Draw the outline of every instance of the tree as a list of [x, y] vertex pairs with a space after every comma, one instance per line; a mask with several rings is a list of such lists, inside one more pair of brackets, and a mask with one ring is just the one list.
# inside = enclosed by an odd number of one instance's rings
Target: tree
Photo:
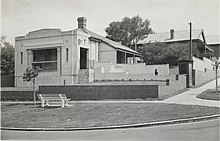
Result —
[[151, 65], [152, 64], [162, 64], [163, 62], [164, 57], [164, 53], [167, 47], [168, 46], [164, 43], [157, 42], [155, 43], [149, 43], [144, 45], [143, 47], [139, 48], [139, 51], [143, 57], [143, 58], [146, 63], [147, 64]]
[[106, 37], [117, 42], [121, 42], [124, 45], [130, 47], [132, 47], [132, 45], [136, 45], [137, 42], [145, 35], [147, 35], [153, 33], [152, 29], [150, 27], [149, 28], [150, 22], [147, 18], [144, 22], [138, 15], [136, 16], [131, 18], [127, 17], [124, 17], [121, 22], [117, 21], [111, 22], [107, 28], [105, 30], [107, 34], [107, 36]]
[[177, 61], [180, 60], [185, 60], [189, 59], [188, 54], [189, 56], [189, 45], [186, 43], [176, 43], [172, 44], [169, 44], [165, 52], [164, 53], [165, 57], [164, 58], [164, 62], [165, 62], [172, 65], [177, 65]]
[[166, 43], [156, 42], [154, 43], [150, 43], [146, 44], [142, 47], [139, 50], [139, 51], [143, 57], [146, 64], [164, 64], [177, 65], [177, 61], [183, 59], [187, 59], [188, 55], [188, 44], [180, 43], [168, 44]]
[[34, 100], [34, 105], [36, 105], [36, 97], [35, 84], [35, 80], [38, 75], [41, 70], [42, 72], [42, 69], [38, 67], [34, 68], [26, 68], [26, 70], [23, 74], [23, 81], [27, 81], [28, 82], [32, 80], [33, 86], [33, 91], [34, 93], [33, 92]]
[[15, 50], [13, 46], [9, 43], [4, 41], [2, 37], [0, 43], [1, 41], [1, 75], [14, 75], [14, 68], [15, 64], [14, 66], [15, 56]]

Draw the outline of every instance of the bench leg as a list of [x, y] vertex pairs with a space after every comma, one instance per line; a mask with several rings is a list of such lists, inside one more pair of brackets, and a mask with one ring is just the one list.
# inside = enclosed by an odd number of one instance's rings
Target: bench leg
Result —
[[65, 102], [65, 106], [69, 106], [68, 101], [67, 99]]
[[41, 107], [44, 107], [44, 100], [41, 100]]
[[46, 106], [49, 106], [49, 104], [48, 100], [44, 101], [46, 102]]
[[61, 100], [61, 107], [64, 107], [64, 100]]

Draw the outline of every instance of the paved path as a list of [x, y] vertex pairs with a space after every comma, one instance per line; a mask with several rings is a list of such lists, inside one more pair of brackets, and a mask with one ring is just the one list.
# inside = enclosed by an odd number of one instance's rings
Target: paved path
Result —
[[[162, 101], [162, 103], [172, 103], [181, 104], [194, 105], [211, 106], [216, 107], [220, 107], [220, 101], [207, 100], [196, 98], [197, 95], [208, 89], [211, 89], [215, 88], [216, 85], [215, 84], [216, 81], [214, 80], [198, 88], [189, 88], [191, 89], [187, 91], [178, 95], [171, 97]], [[220, 77], [218, 80], [218, 84], [220, 84]]]

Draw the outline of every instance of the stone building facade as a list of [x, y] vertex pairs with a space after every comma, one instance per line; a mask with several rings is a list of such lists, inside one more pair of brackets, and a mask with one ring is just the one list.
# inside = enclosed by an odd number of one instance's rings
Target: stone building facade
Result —
[[59, 29], [42, 29], [30, 32], [24, 36], [20, 36], [15, 38], [15, 87], [31, 87], [31, 82], [28, 83], [23, 81], [22, 77], [24, 72], [27, 67], [41, 67], [43, 70], [39, 75], [36, 82], [38, 86], [41, 85], [69, 85], [88, 82], [93, 82], [93, 76], [94, 72], [93, 67], [95, 62], [111, 62], [114, 64], [121, 63], [125, 64], [130, 63], [137, 63], [137, 59], [141, 55], [135, 51], [116, 42], [112, 41], [93, 32], [87, 29], [86, 28], [86, 17], [78, 17], [78, 28], [73, 30], [67, 31], [62, 31]]

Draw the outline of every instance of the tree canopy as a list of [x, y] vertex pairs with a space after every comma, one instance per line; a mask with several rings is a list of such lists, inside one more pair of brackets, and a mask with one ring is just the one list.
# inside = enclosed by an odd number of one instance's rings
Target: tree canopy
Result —
[[31, 80], [36, 78], [38, 75], [40, 71], [41, 73], [42, 69], [38, 67], [36, 68], [26, 68], [26, 70], [23, 74], [23, 81], [27, 81], [27, 82], [31, 81]]
[[14, 67], [15, 65], [14, 66], [15, 56], [15, 51], [14, 47], [10, 44], [11, 43], [5, 42], [1, 40], [1, 75], [13, 75], [14, 73]]
[[36, 77], [40, 74], [38, 73], [42, 71], [42, 69], [38, 67], [34, 68], [26, 68], [25, 72], [23, 74], [23, 78], [22, 76], [23, 80], [23, 81], [30, 82], [28, 81], [32, 81], [33, 85], [33, 93], [34, 101], [34, 105], [36, 105], [36, 94], [35, 85], [35, 81]]
[[107, 34], [107, 36], [106, 37], [117, 42], [121, 42], [124, 45], [130, 47], [135, 44], [145, 35], [147, 35], [153, 33], [152, 29], [148, 26], [150, 26], [150, 21], [147, 19], [143, 21], [142, 18], [137, 15], [138, 16], [131, 17], [133, 18], [125, 17], [121, 20], [123, 21], [117, 21], [111, 22], [107, 28], [105, 30]]
[[178, 43], [170, 44], [158, 42], [154, 43], [150, 43], [146, 44], [142, 47], [139, 50], [139, 51], [143, 57], [146, 64], [164, 64], [177, 65], [177, 61], [183, 59], [187, 59], [188, 57], [188, 52], [189, 48], [188, 44], [184, 43]]

